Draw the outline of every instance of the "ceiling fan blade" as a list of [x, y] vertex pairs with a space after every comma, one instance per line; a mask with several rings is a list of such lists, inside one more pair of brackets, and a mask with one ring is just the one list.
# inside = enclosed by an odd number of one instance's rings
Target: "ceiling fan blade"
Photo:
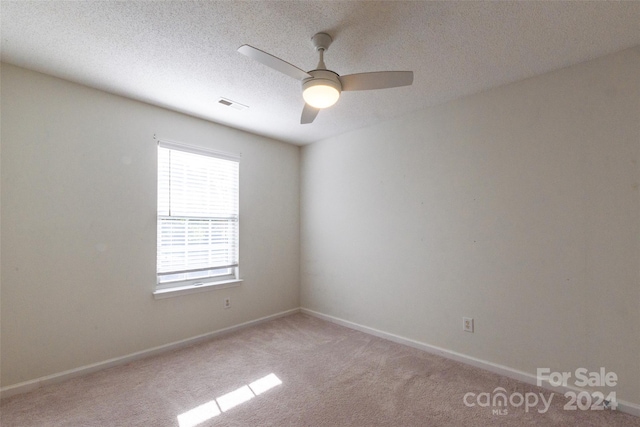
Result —
[[312, 123], [318, 114], [320, 110], [316, 108], [312, 107], [305, 103], [302, 113], [300, 123], [303, 124], [307, 124]]
[[238, 52], [252, 59], [278, 71], [299, 80], [311, 77], [312, 76], [299, 68], [281, 59], [274, 56], [249, 45], [243, 45], [238, 48]]
[[411, 85], [413, 82], [413, 71], [386, 71], [384, 72], [375, 72], [352, 74], [338, 77], [341, 82], [343, 91], [347, 91], [368, 90], [390, 88]]

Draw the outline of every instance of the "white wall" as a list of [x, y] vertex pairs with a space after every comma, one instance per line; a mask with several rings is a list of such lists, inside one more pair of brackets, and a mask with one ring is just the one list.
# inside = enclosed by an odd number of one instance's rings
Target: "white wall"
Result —
[[[322, 313], [533, 374], [538, 366], [571, 372], [580, 367], [594, 369], [603, 366], [619, 375], [618, 398], [640, 405], [640, 207], [638, 187], [640, 180], [640, 47], [472, 96], [418, 113], [306, 146], [302, 152], [301, 306]], [[462, 332], [462, 316], [475, 317], [475, 334]]]
[[[2, 387], [113, 358], [227, 327], [299, 306], [299, 147], [260, 137], [4, 64], [1, 77], [2, 132], [1, 195], [2, 274], [1, 305], [1, 359]], [[156, 237], [156, 150], [153, 135], [242, 155], [240, 170], [240, 256], [242, 285], [237, 288], [201, 293], [154, 301]], [[221, 300], [230, 295], [233, 308], [224, 311]]]

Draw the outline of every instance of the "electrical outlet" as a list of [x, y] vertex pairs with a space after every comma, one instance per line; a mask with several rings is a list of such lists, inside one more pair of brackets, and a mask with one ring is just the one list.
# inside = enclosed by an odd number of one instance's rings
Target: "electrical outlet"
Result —
[[225, 299], [224, 297], [224, 308], [227, 309], [231, 307], [230, 297], [226, 297]]
[[473, 318], [463, 317], [463, 331], [473, 333], [474, 331], [474, 320]]

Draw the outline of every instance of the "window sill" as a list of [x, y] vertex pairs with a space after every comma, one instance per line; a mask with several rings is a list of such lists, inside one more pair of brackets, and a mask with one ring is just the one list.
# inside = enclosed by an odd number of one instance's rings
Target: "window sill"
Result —
[[207, 283], [199, 285], [178, 286], [176, 287], [159, 289], [153, 292], [154, 299], [161, 299], [184, 295], [194, 293], [223, 289], [240, 286], [243, 280], [241, 279], [235, 279], [231, 280]]

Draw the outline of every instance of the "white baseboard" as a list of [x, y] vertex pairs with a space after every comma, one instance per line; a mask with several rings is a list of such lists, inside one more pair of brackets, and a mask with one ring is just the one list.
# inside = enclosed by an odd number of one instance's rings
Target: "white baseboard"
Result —
[[299, 312], [299, 307], [250, 321], [201, 335], [178, 341], [119, 357], [88, 365], [9, 386], [0, 389], [0, 398], [4, 398], [31, 391], [43, 386], [62, 382], [66, 380], [137, 360], [156, 355], [169, 351], [185, 347], [249, 327], [257, 325], [272, 320]]
[[[301, 312], [324, 320], [397, 343], [405, 345], [485, 370], [510, 378], [532, 385], [537, 386], [537, 379], [536, 375], [521, 371], [505, 366], [469, 356], [464, 354], [423, 343], [407, 338], [372, 328], [311, 310], [304, 308], [300, 308]], [[640, 405], [622, 400], [617, 400], [618, 407], [616, 408], [621, 412], [640, 417]], [[541, 387], [557, 393], [564, 393], [568, 391], [574, 391], [579, 392], [584, 390], [574, 387], [566, 386], [554, 387], [544, 380]]]

